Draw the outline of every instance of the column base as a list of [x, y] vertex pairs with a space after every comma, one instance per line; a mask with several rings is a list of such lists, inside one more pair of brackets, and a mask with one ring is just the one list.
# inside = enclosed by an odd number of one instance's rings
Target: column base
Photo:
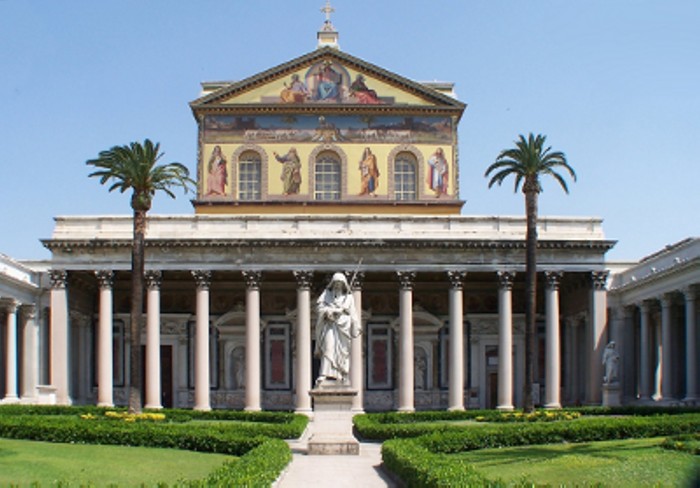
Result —
[[692, 405], [698, 404], [700, 401], [700, 397], [699, 397], [695, 395], [691, 395], [684, 398], [683, 398], [682, 402]]
[[500, 411], [509, 412], [514, 410], [514, 406], [512, 405], [500, 405], [495, 408]]
[[14, 395], [9, 395], [0, 400], [0, 404], [8, 405], [9, 404], [19, 404], [20, 400], [18, 396]]
[[415, 408], [411, 407], [399, 407], [397, 411], [400, 413], [415, 413]]
[[246, 406], [245, 408], [244, 406], [244, 411], [249, 412], [259, 412], [262, 410], [261, 407], [257, 406]]
[[114, 407], [114, 403], [110, 402], [98, 402], [96, 406], [102, 408], [112, 408]]
[[158, 404], [159, 405], [146, 404], [145, 406], [144, 404], [144, 409], [153, 410], [162, 410], [163, 408], [163, 406]]
[[465, 410], [464, 406], [451, 406], [446, 410], [451, 411], [463, 411]]
[[198, 411], [203, 411], [207, 412], [212, 410], [211, 406], [195, 406], [194, 405], [193, 410]]
[[562, 407], [561, 403], [557, 402], [551, 402], [553, 403], [548, 403], [543, 406], [546, 409], [554, 410], [555, 409], [561, 409]]

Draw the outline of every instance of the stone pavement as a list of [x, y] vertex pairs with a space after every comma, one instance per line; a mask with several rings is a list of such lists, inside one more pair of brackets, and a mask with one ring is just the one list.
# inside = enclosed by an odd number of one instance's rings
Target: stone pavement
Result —
[[381, 443], [360, 442], [360, 455], [307, 455], [306, 450], [306, 444], [308, 437], [307, 432], [301, 439], [288, 442], [293, 452], [293, 460], [273, 486], [277, 488], [327, 487], [336, 488], [354, 488], [393, 487], [397, 486], [381, 468]]

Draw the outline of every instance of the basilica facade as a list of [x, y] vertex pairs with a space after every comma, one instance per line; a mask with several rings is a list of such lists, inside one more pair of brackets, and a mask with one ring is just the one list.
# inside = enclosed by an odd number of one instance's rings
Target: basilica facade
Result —
[[[53, 257], [46, 263], [17, 263], [8, 258], [0, 275], [4, 332], [0, 357], [6, 369], [0, 384], [6, 402], [115, 405], [128, 403], [129, 347], [142, 348], [145, 408], [174, 407], [312, 411], [311, 389], [319, 366], [314, 354], [317, 298], [334, 272], [347, 273], [363, 330], [351, 347], [350, 383], [359, 393], [352, 404], [355, 411], [486, 408], [509, 410], [521, 406], [524, 383], [524, 319], [525, 217], [464, 216], [459, 195], [458, 125], [466, 110], [448, 83], [418, 83], [339, 50], [333, 25], [325, 22], [316, 50], [238, 82], [203, 83], [201, 95], [190, 104], [198, 132], [197, 191], [191, 215], [150, 215], [146, 237], [146, 316], [142, 338], [129, 338], [131, 216], [58, 216], [52, 237], [43, 241]], [[537, 329], [534, 402], [547, 408], [602, 403], [604, 367], [601, 360], [606, 344], [617, 342], [621, 360], [619, 379], [624, 403], [665, 398], [693, 401], [697, 390], [697, 323], [694, 296], [700, 252], [687, 258], [691, 272], [670, 298], [673, 304], [685, 297], [684, 308], [664, 308], [665, 289], [633, 284], [625, 273], [613, 276], [604, 255], [615, 244], [603, 234], [601, 218], [542, 217], [539, 222]], [[663, 297], [658, 315], [644, 307], [657, 296]], [[656, 379], [653, 369], [662, 363], [669, 380]]]

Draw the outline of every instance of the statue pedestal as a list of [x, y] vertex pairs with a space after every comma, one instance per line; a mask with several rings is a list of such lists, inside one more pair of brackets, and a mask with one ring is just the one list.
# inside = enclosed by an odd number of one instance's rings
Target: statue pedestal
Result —
[[357, 391], [346, 385], [339, 385], [335, 386], [321, 386], [310, 391], [314, 405], [313, 409], [314, 413], [311, 428], [311, 436], [308, 442], [308, 455], [359, 455], [359, 443], [354, 437], [352, 431], [352, 418], [354, 414], [352, 407], [353, 398], [357, 395]]
[[610, 384], [603, 384], [603, 395], [602, 406], [621, 406], [621, 389], [619, 383], [612, 383]]

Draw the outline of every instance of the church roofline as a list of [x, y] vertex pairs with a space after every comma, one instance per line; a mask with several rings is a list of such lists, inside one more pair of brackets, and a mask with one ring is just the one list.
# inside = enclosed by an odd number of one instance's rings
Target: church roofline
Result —
[[[467, 105], [427, 85], [409, 79], [332, 47], [322, 47], [308, 53], [239, 81], [229, 84], [190, 102], [190, 106], [195, 114], [198, 110], [218, 105], [217, 102], [239, 92], [243, 92], [284, 76], [301, 67], [308, 66], [320, 60], [327, 58], [334, 58], [351, 66], [356, 69], [370, 74], [387, 83], [397, 86], [435, 103], [460, 111], [460, 115]], [[407, 107], [403, 106], [393, 106], [394, 109]], [[280, 106], [275, 104], [276, 109]], [[319, 108], [314, 105], [315, 110]], [[230, 105], [225, 106], [230, 109]]]

